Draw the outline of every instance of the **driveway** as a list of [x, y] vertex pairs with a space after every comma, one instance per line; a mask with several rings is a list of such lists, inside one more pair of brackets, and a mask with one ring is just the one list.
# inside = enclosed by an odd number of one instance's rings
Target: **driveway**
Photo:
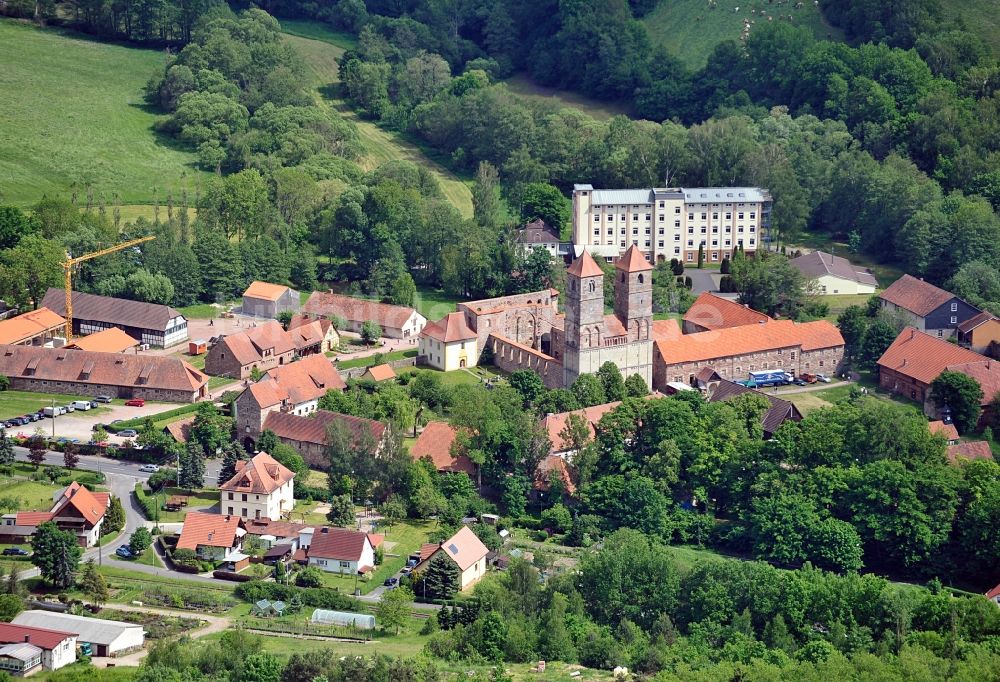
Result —
[[692, 278], [692, 293], [696, 296], [705, 292], [713, 292], [718, 291], [719, 281], [722, 276], [717, 269], [707, 269], [689, 268], [685, 267], [684, 276]]

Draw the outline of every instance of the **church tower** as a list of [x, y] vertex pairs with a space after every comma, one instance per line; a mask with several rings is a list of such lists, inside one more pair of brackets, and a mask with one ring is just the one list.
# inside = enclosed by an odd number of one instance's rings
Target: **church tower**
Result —
[[563, 363], [564, 367], [564, 383], [568, 388], [580, 374], [596, 371], [596, 367], [590, 368], [599, 360], [604, 330], [604, 295], [603, 288], [604, 272], [589, 253], [585, 251], [567, 268], [567, 298], [565, 310], [565, 335]]
[[614, 313], [626, 330], [629, 342], [642, 341], [649, 341], [652, 321], [652, 266], [634, 244], [626, 252], [616, 263], [616, 273]]

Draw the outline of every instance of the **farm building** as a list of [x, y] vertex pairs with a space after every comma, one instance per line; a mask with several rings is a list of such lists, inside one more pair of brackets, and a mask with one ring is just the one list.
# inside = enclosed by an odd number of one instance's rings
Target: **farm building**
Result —
[[409, 307], [387, 304], [330, 293], [316, 291], [312, 293], [302, 309], [311, 315], [329, 318], [338, 317], [345, 321], [345, 329], [352, 332], [359, 333], [363, 324], [369, 321], [375, 322], [381, 327], [383, 336], [390, 338], [408, 338], [417, 336], [428, 321], [420, 313]]
[[62, 336], [64, 332], [65, 320], [59, 315], [47, 308], [43, 307], [11, 318], [0, 321], [0, 343], [15, 345], [32, 345], [41, 346], [51, 342], [54, 338]]
[[295, 312], [299, 307], [300, 298], [298, 292], [286, 286], [257, 281], [253, 281], [243, 294], [241, 311], [245, 315], [275, 319], [283, 312]]
[[144, 643], [145, 633], [141, 625], [117, 621], [92, 618], [64, 613], [59, 613], [40, 610], [28, 610], [19, 614], [12, 622], [17, 625], [49, 629], [76, 634], [78, 644], [89, 643], [94, 647], [95, 656], [112, 657], [128, 653], [142, 647]]
[[77, 637], [75, 633], [0, 622], [0, 669], [21, 676], [31, 674], [39, 666], [47, 670], [55, 670], [75, 662]]
[[[177, 310], [168, 306], [73, 291], [72, 295], [73, 317], [73, 335], [84, 336], [112, 327], [119, 327], [127, 334], [141, 343], [160, 348], [167, 348], [188, 340], [188, 320]], [[49, 288], [41, 304], [61, 316], [65, 314], [65, 290], [58, 288]]]

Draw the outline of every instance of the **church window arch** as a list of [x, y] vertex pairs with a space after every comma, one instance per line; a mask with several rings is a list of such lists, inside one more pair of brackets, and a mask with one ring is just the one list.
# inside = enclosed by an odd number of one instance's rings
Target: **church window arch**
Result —
[[589, 281], [589, 291], [590, 293], [594, 293], [596, 289], [596, 284], [594, 280]]
[[643, 274], [639, 274], [638, 277], [638, 282], [639, 284], [643, 284], [644, 282], [644, 276]]

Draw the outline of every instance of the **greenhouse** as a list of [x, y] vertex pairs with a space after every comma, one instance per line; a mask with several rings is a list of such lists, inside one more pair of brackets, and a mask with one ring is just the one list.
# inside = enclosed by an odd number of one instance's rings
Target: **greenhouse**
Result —
[[375, 629], [375, 619], [374, 615], [352, 613], [321, 609], [316, 609], [313, 613], [311, 619], [311, 624], [318, 625], [348, 626], [362, 629]]

